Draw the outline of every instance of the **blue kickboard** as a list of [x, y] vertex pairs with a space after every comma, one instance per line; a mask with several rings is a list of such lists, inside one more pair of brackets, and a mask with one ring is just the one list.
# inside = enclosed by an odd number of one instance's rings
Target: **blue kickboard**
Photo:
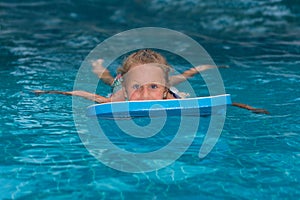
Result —
[[115, 102], [106, 103], [100, 104], [95, 104], [88, 107], [86, 113], [88, 117], [94, 117], [114, 119], [127, 118], [150, 117], [157, 117], [166, 115], [171, 116], [207, 116], [213, 114], [221, 114], [225, 112], [227, 105], [231, 105], [231, 99], [230, 94], [221, 95], [204, 97], [180, 99], [158, 100], [133, 101]]

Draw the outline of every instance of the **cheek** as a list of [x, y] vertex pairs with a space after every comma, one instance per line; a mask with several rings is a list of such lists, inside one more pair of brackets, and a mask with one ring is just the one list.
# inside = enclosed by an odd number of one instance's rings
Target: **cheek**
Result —
[[157, 91], [155, 94], [155, 96], [157, 100], [162, 99], [163, 99], [164, 93], [164, 92], [162, 89], [161, 91]]
[[138, 98], [140, 97], [138, 96], [140, 96], [138, 92], [133, 90], [127, 90], [126, 95], [129, 100], [134, 100]]
[[164, 94], [164, 90], [160, 89], [162, 90], [157, 89], [159, 90], [152, 91], [150, 94], [152, 100], [159, 100], [163, 99]]

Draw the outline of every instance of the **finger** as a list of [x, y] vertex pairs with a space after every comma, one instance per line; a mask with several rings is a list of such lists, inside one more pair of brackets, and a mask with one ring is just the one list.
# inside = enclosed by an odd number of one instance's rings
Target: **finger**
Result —
[[38, 96], [38, 95], [46, 93], [44, 92], [46, 91], [39, 90], [35, 90], [31, 92], [35, 93], [34, 94]]
[[257, 114], [270, 114], [268, 110], [267, 112], [267, 110], [258, 108], [259, 109], [254, 109], [251, 111]]

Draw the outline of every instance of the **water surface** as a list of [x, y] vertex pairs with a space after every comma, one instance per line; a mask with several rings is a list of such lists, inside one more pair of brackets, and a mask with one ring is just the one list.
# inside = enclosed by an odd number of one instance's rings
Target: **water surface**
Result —
[[[0, 6], [0, 50], [1, 110], [0, 135], [1, 141], [0, 156], [0, 171], [1, 199], [167, 199], [297, 199], [299, 195], [300, 163], [299, 141], [300, 62], [299, 17], [300, 6], [299, 1], [287, 0], [259, 1], [252, 0], [240, 1], [212, 1], [194, 0], [176, 1], [166, 0], [144, 1], [128, 0], [98, 1], [94, 0], [84, 1], [77, 0], [64, 2], [57, 1], [1, 1]], [[72, 90], [76, 74], [83, 60], [94, 47], [112, 35], [128, 29], [147, 26], [164, 27], [185, 33], [203, 45], [218, 65], [227, 65], [231, 68], [220, 70], [227, 93], [233, 95], [231, 100], [270, 110], [271, 115], [259, 115], [234, 107], [228, 108], [225, 126], [217, 146], [205, 159], [201, 160], [197, 157], [198, 146], [192, 146], [190, 152], [168, 167], [152, 173], [138, 174], [123, 173], [109, 168], [102, 164], [88, 152], [82, 143], [76, 130], [72, 114], [72, 98], [58, 95], [34, 96], [30, 91], [36, 89]], [[196, 76], [191, 82], [195, 88], [203, 89]], [[177, 67], [180, 62], [173, 58], [172, 64]], [[103, 92], [108, 94], [109, 88], [103, 87]]]

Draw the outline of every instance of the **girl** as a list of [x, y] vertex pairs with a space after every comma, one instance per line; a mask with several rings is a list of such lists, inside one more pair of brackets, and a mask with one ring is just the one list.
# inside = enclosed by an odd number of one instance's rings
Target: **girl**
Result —
[[[66, 92], [60, 91], [49, 91], [35, 90], [34, 93], [38, 95], [43, 94], [59, 94], [77, 96], [99, 103], [104, 103], [114, 101], [137, 100], [150, 100], [167, 99], [182, 98], [183, 96], [173, 91], [170, 87], [180, 83], [200, 72], [208, 69], [215, 68], [215, 66], [207, 65], [203, 65], [192, 68], [179, 75], [173, 76], [169, 78], [169, 73], [171, 68], [167, 63], [165, 58], [158, 53], [149, 49], [144, 50], [140, 50], [130, 55], [123, 63], [122, 67], [118, 69], [118, 75], [114, 80], [109, 71], [102, 66], [103, 60], [100, 59], [93, 63], [93, 72], [97, 74], [102, 81], [112, 86], [112, 94], [110, 97], [106, 97], [80, 90]], [[268, 110], [254, 108], [248, 105], [240, 103], [232, 103], [232, 105], [249, 110], [255, 113], [260, 113], [269, 114]]]
[[[155, 79], [160, 75], [165, 78], [165, 86], [168, 92], [164, 94], [161, 99], [181, 98], [184, 97], [184, 93], [174, 92], [174, 89], [170, 89], [172, 85], [175, 85], [180, 83], [200, 72], [215, 67], [210, 65], [204, 65], [189, 69], [182, 74], [170, 77], [169, 80], [169, 73], [172, 68], [168, 64], [165, 58], [160, 54], [154, 51], [149, 49], [140, 50], [130, 55], [124, 61], [122, 67], [119, 68], [117, 77], [114, 79], [111, 75], [109, 71], [102, 66], [103, 60], [100, 59], [93, 63], [93, 72], [96, 73], [103, 82], [112, 86], [112, 92], [111, 96], [107, 97], [102, 96], [84, 91], [79, 90], [73, 91], [66, 91], [68, 92], [51, 90], [49, 91], [35, 90], [34, 93], [38, 95], [43, 94], [60, 94], [67, 95], [78, 96], [100, 103], [115, 101], [133, 100], [127, 93], [132, 90], [127, 89], [123, 86], [128, 86], [128, 84], [121, 84], [125, 79], [127, 73], [131, 71], [128, 75], [128, 77], [133, 78], [132, 76], [136, 77], [135, 74], [140, 74], [137, 76], [146, 75], [143, 79], [147, 78], [148, 80]], [[151, 100], [158, 99], [150, 96], [147, 98], [143, 98], [143, 100]], [[140, 85], [144, 86], [139, 89], [147, 88], [146, 86]], [[137, 70], [136, 66], [140, 66], [139, 68], [140, 70]], [[143, 73], [137, 73], [141, 70]], [[153, 69], [150, 69], [152, 65]], [[154, 87], [153, 83], [151, 87]], [[149, 87], [150, 82], [148, 82]], [[156, 72], [156, 75], [153, 73]], [[135, 68], [135, 70], [131, 70]], [[129, 81], [125, 82], [128, 83]]]

